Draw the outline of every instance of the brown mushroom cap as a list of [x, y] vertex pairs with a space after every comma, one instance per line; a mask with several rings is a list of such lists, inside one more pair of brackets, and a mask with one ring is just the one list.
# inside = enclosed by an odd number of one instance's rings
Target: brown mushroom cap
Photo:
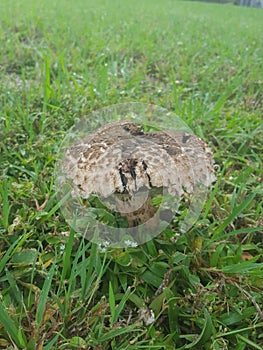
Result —
[[[104, 125], [95, 132], [67, 149], [62, 166], [62, 170], [66, 178], [72, 182], [74, 197], [88, 198], [92, 193], [106, 199], [114, 196], [117, 209], [125, 213], [135, 212], [141, 208], [151, 194], [159, 190], [164, 190], [171, 195], [179, 198], [186, 192], [190, 194], [195, 192], [196, 188], [201, 185], [208, 186], [215, 180], [213, 169], [214, 162], [211, 151], [203, 141], [193, 134], [173, 130], [149, 132], [143, 132], [141, 127], [129, 121], [119, 121]], [[124, 201], [119, 195], [126, 196]]]

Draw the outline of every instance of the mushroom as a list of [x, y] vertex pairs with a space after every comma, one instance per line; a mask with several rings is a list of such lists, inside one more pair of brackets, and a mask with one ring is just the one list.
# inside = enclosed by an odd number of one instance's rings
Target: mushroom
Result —
[[215, 180], [212, 154], [206, 143], [193, 134], [172, 130], [165, 130], [144, 132], [142, 127], [130, 121], [118, 121], [104, 125], [80, 141], [72, 145], [67, 150], [62, 165], [62, 171], [67, 180], [71, 182], [73, 196], [86, 199], [94, 194], [104, 201], [109, 208], [127, 217], [129, 227], [133, 227], [146, 222], [154, 216], [156, 209], [152, 204], [153, 195], [164, 194], [179, 198], [187, 194], [193, 194], [199, 185], [207, 187]]

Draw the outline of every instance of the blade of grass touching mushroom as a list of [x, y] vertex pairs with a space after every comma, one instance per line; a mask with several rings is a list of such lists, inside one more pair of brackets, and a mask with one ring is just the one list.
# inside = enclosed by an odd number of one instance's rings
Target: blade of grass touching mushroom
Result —
[[55, 270], [56, 264], [56, 260], [55, 260], [47, 275], [42, 289], [40, 295], [36, 313], [36, 322], [38, 326], [40, 325], [43, 318], [45, 309], [47, 302], [48, 295], [50, 290], [51, 284]]

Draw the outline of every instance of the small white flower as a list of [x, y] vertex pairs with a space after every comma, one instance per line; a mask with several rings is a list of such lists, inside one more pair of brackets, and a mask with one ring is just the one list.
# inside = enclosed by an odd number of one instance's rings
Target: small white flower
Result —
[[98, 244], [98, 250], [103, 253], [105, 253], [107, 251], [107, 247], [111, 246], [110, 245], [110, 242], [108, 241], [104, 241], [99, 243]]
[[134, 248], [138, 246], [137, 242], [134, 242], [130, 240], [125, 240], [124, 242], [127, 247], [133, 247]]

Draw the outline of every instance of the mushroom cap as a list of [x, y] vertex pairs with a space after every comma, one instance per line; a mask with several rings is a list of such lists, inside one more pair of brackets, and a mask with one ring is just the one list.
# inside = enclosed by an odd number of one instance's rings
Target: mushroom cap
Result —
[[62, 165], [62, 171], [65, 177], [72, 182], [74, 196], [86, 198], [93, 194], [106, 198], [116, 194], [130, 195], [130, 198], [134, 198], [135, 194], [144, 191], [154, 192], [159, 189], [164, 189], [171, 195], [180, 197], [186, 192], [192, 194], [199, 185], [208, 186], [215, 181], [214, 170], [214, 162], [211, 150], [200, 138], [193, 134], [172, 130], [163, 130], [151, 132], [143, 132], [143, 128], [129, 121], [118, 121], [104, 125], [77, 143], [72, 145], [67, 149]]

